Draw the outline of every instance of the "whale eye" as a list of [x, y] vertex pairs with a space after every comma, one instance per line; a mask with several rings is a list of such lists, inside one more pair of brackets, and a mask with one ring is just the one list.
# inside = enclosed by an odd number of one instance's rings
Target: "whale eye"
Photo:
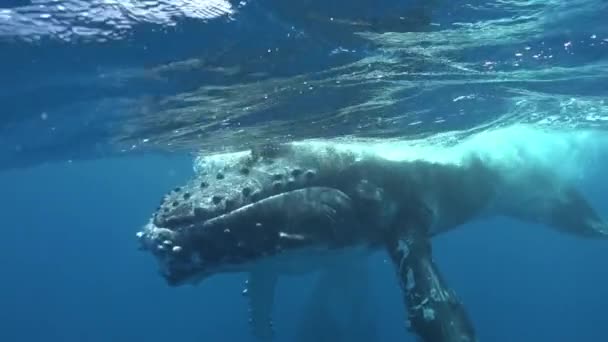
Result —
[[222, 201], [223, 197], [218, 195], [214, 195], [213, 197], [212, 195], [212, 202], [217, 205], [218, 204]]
[[294, 177], [297, 177], [302, 174], [302, 170], [298, 168], [296, 168], [291, 171], [291, 175]]
[[223, 173], [219, 172], [218, 172], [216, 176], [216, 179], [221, 180], [225, 178]]
[[250, 169], [246, 167], [242, 167], [240, 170], [240, 173], [244, 175], [248, 175], [250, 173]]
[[191, 194], [187, 192], [183, 194], [183, 196], [184, 200], [188, 200], [191, 196]]
[[316, 173], [312, 170], [308, 170], [307, 172], [306, 170], [305, 176], [307, 180], [312, 180], [316, 175]]
[[273, 174], [272, 177], [273, 180], [277, 181], [282, 179], [284, 177], [282, 176], [284, 175], [280, 174], [276, 173], [278, 174]]
[[207, 182], [203, 181], [200, 183], [200, 187], [203, 188], [209, 187], [208, 186], [209, 184]]

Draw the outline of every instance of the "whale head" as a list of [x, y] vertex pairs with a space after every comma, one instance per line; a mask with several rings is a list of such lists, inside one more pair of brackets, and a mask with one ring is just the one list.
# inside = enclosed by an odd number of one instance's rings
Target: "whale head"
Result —
[[220, 167], [210, 167], [184, 185], [174, 189], [163, 198], [160, 205], [142, 231], [137, 233], [142, 248], [154, 255], [160, 265], [161, 273], [169, 285], [176, 286], [188, 283], [195, 283], [213, 274], [241, 270], [248, 265], [264, 258], [305, 248], [331, 249], [348, 243], [358, 235], [352, 232], [355, 226], [352, 199], [337, 189], [321, 186], [326, 183], [319, 174], [319, 166], [314, 163], [305, 163], [306, 167], [298, 165], [293, 158], [274, 158], [273, 153], [261, 155], [253, 154]]

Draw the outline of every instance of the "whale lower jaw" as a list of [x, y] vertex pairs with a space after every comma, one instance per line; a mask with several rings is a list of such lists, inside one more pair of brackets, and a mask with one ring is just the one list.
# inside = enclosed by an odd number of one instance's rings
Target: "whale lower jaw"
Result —
[[[260, 268], [271, 271], [277, 274], [297, 276], [313, 273], [336, 264], [363, 260], [376, 250], [373, 246], [361, 244], [339, 248], [332, 248], [322, 245], [287, 251], [276, 255], [272, 255], [237, 264], [222, 263], [210, 270], [206, 269], [207, 265], [204, 265], [202, 260], [190, 259], [188, 263], [182, 263], [178, 266], [191, 275], [186, 278], [175, 281], [167, 280], [170, 286], [179, 286], [187, 284], [195, 285], [214, 275], [237, 273], [247, 273]], [[140, 241], [141, 249], [151, 251], [157, 261], [160, 271], [166, 278], [173, 272], [176, 265], [172, 255], [182, 253], [181, 246], [168, 242], [176, 238], [178, 233], [168, 229], [156, 226], [152, 223], [148, 223], [137, 235]]]
[[[179, 233], [170, 229], [156, 226], [152, 220], [146, 224], [142, 230], [136, 233], [140, 245], [139, 249], [151, 253], [156, 261], [160, 274], [166, 279], [168, 284], [172, 286], [182, 285], [184, 283], [197, 283], [205, 277], [204, 272], [196, 272], [197, 268], [203, 271], [202, 261], [196, 260], [191, 256], [188, 262], [177, 262], [183, 251], [183, 247], [174, 241], [179, 241]], [[173, 280], [171, 276], [174, 272], [177, 264], [182, 272], [186, 272], [194, 276], [187, 279]]]

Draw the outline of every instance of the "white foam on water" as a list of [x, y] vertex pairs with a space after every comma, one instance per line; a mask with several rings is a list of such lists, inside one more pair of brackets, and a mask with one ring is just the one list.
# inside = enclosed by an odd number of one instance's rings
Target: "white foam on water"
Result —
[[344, 142], [316, 141], [296, 143], [301, 145], [305, 144], [321, 149], [330, 145], [339, 150], [350, 151], [361, 155], [370, 154], [391, 160], [404, 161], [420, 160], [448, 164], [461, 164], [473, 155], [498, 167], [512, 170], [527, 169], [549, 169], [562, 180], [577, 181], [597, 172], [602, 164], [606, 165], [608, 146], [608, 133], [590, 130], [550, 130], [528, 125], [513, 125], [508, 127], [486, 130], [458, 140], [459, 132], [444, 134], [421, 140], [395, 141], [360, 141]]
[[233, 165], [237, 163], [240, 159], [249, 154], [249, 151], [238, 151], [240, 152], [223, 153], [207, 155], [202, 154], [196, 157], [194, 161], [194, 172], [198, 174], [211, 173], [215, 173], [220, 170], [229, 165]]
[[[602, 164], [608, 166], [608, 139], [608, 133], [590, 130], [562, 130], [546, 129], [529, 125], [514, 125], [506, 127], [485, 130], [462, 139], [457, 137], [463, 132], [445, 133], [424, 139], [414, 140], [347, 140], [343, 139], [329, 140], [310, 140], [291, 143], [294, 145], [309, 148], [324, 153], [327, 147], [331, 147], [335, 150], [354, 153], [361, 156], [372, 155], [390, 160], [403, 161], [421, 160], [449, 164], [461, 164], [471, 157], [476, 156], [493, 165], [514, 172], [529, 170], [531, 168], [552, 170], [552, 174], [565, 181], [579, 181], [598, 172]], [[198, 157], [195, 162], [195, 170], [213, 170], [234, 162], [248, 153], [247, 151]]]
[[[525, 169], [546, 169], [563, 181], [572, 182], [580, 181], [595, 174], [602, 164], [602, 151], [606, 151], [608, 147], [608, 135], [600, 131], [586, 130], [548, 130], [530, 126], [516, 125], [505, 128], [482, 132], [462, 142], [459, 146], [463, 155], [470, 154], [476, 154], [491, 163], [514, 172]], [[604, 156], [604, 165], [606, 160]]]

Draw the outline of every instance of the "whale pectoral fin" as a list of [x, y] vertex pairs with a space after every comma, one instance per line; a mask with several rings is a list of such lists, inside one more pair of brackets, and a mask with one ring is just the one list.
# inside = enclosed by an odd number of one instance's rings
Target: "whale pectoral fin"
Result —
[[296, 336], [297, 342], [320, 341], [318, 342], [337, 340], [340, 336], [340, 327], [339, 323], [331, 313], [332, 299], [336, 292], [336, 287], [338, 284], [336, 281], [336, 275], [329, 271], [323, 270], [315, 281], [314, 286], [304, 306], [302, 316], [299, 322]]
[[348, 259], [330, 266], [319, 274], [313, 289], [305, 306], [302, 318], [299, 324], [297, 337], [299, 341], [336, 341], [342, 340], [375, 341], [377, 331], [374, 316], [370, 314], [370, 304], [371, 304], [369, 271], [365, 260], [356, 259], [353, 260]]
[[471, 342], [476, 340], [473, 326], [462, 304], [456, 296], [454, 291], [449, 288], [432, 259], [430, 239], [424, 233], [416, 232], [413, 228], [412, 232], [396, 233], [387, 240], [387, 250], [396, 268], [408, 313], [410, 328], [425, 342]]
[[260, 341], [272, 341], [274, 334], [272, 319], [272, 312], [274, 301], [275, 290], [278, 276], [276, 272], [260, 267], [251, 271], [247, 283], [247, 293], [249, 308], [249, 320], [253, 335]]

